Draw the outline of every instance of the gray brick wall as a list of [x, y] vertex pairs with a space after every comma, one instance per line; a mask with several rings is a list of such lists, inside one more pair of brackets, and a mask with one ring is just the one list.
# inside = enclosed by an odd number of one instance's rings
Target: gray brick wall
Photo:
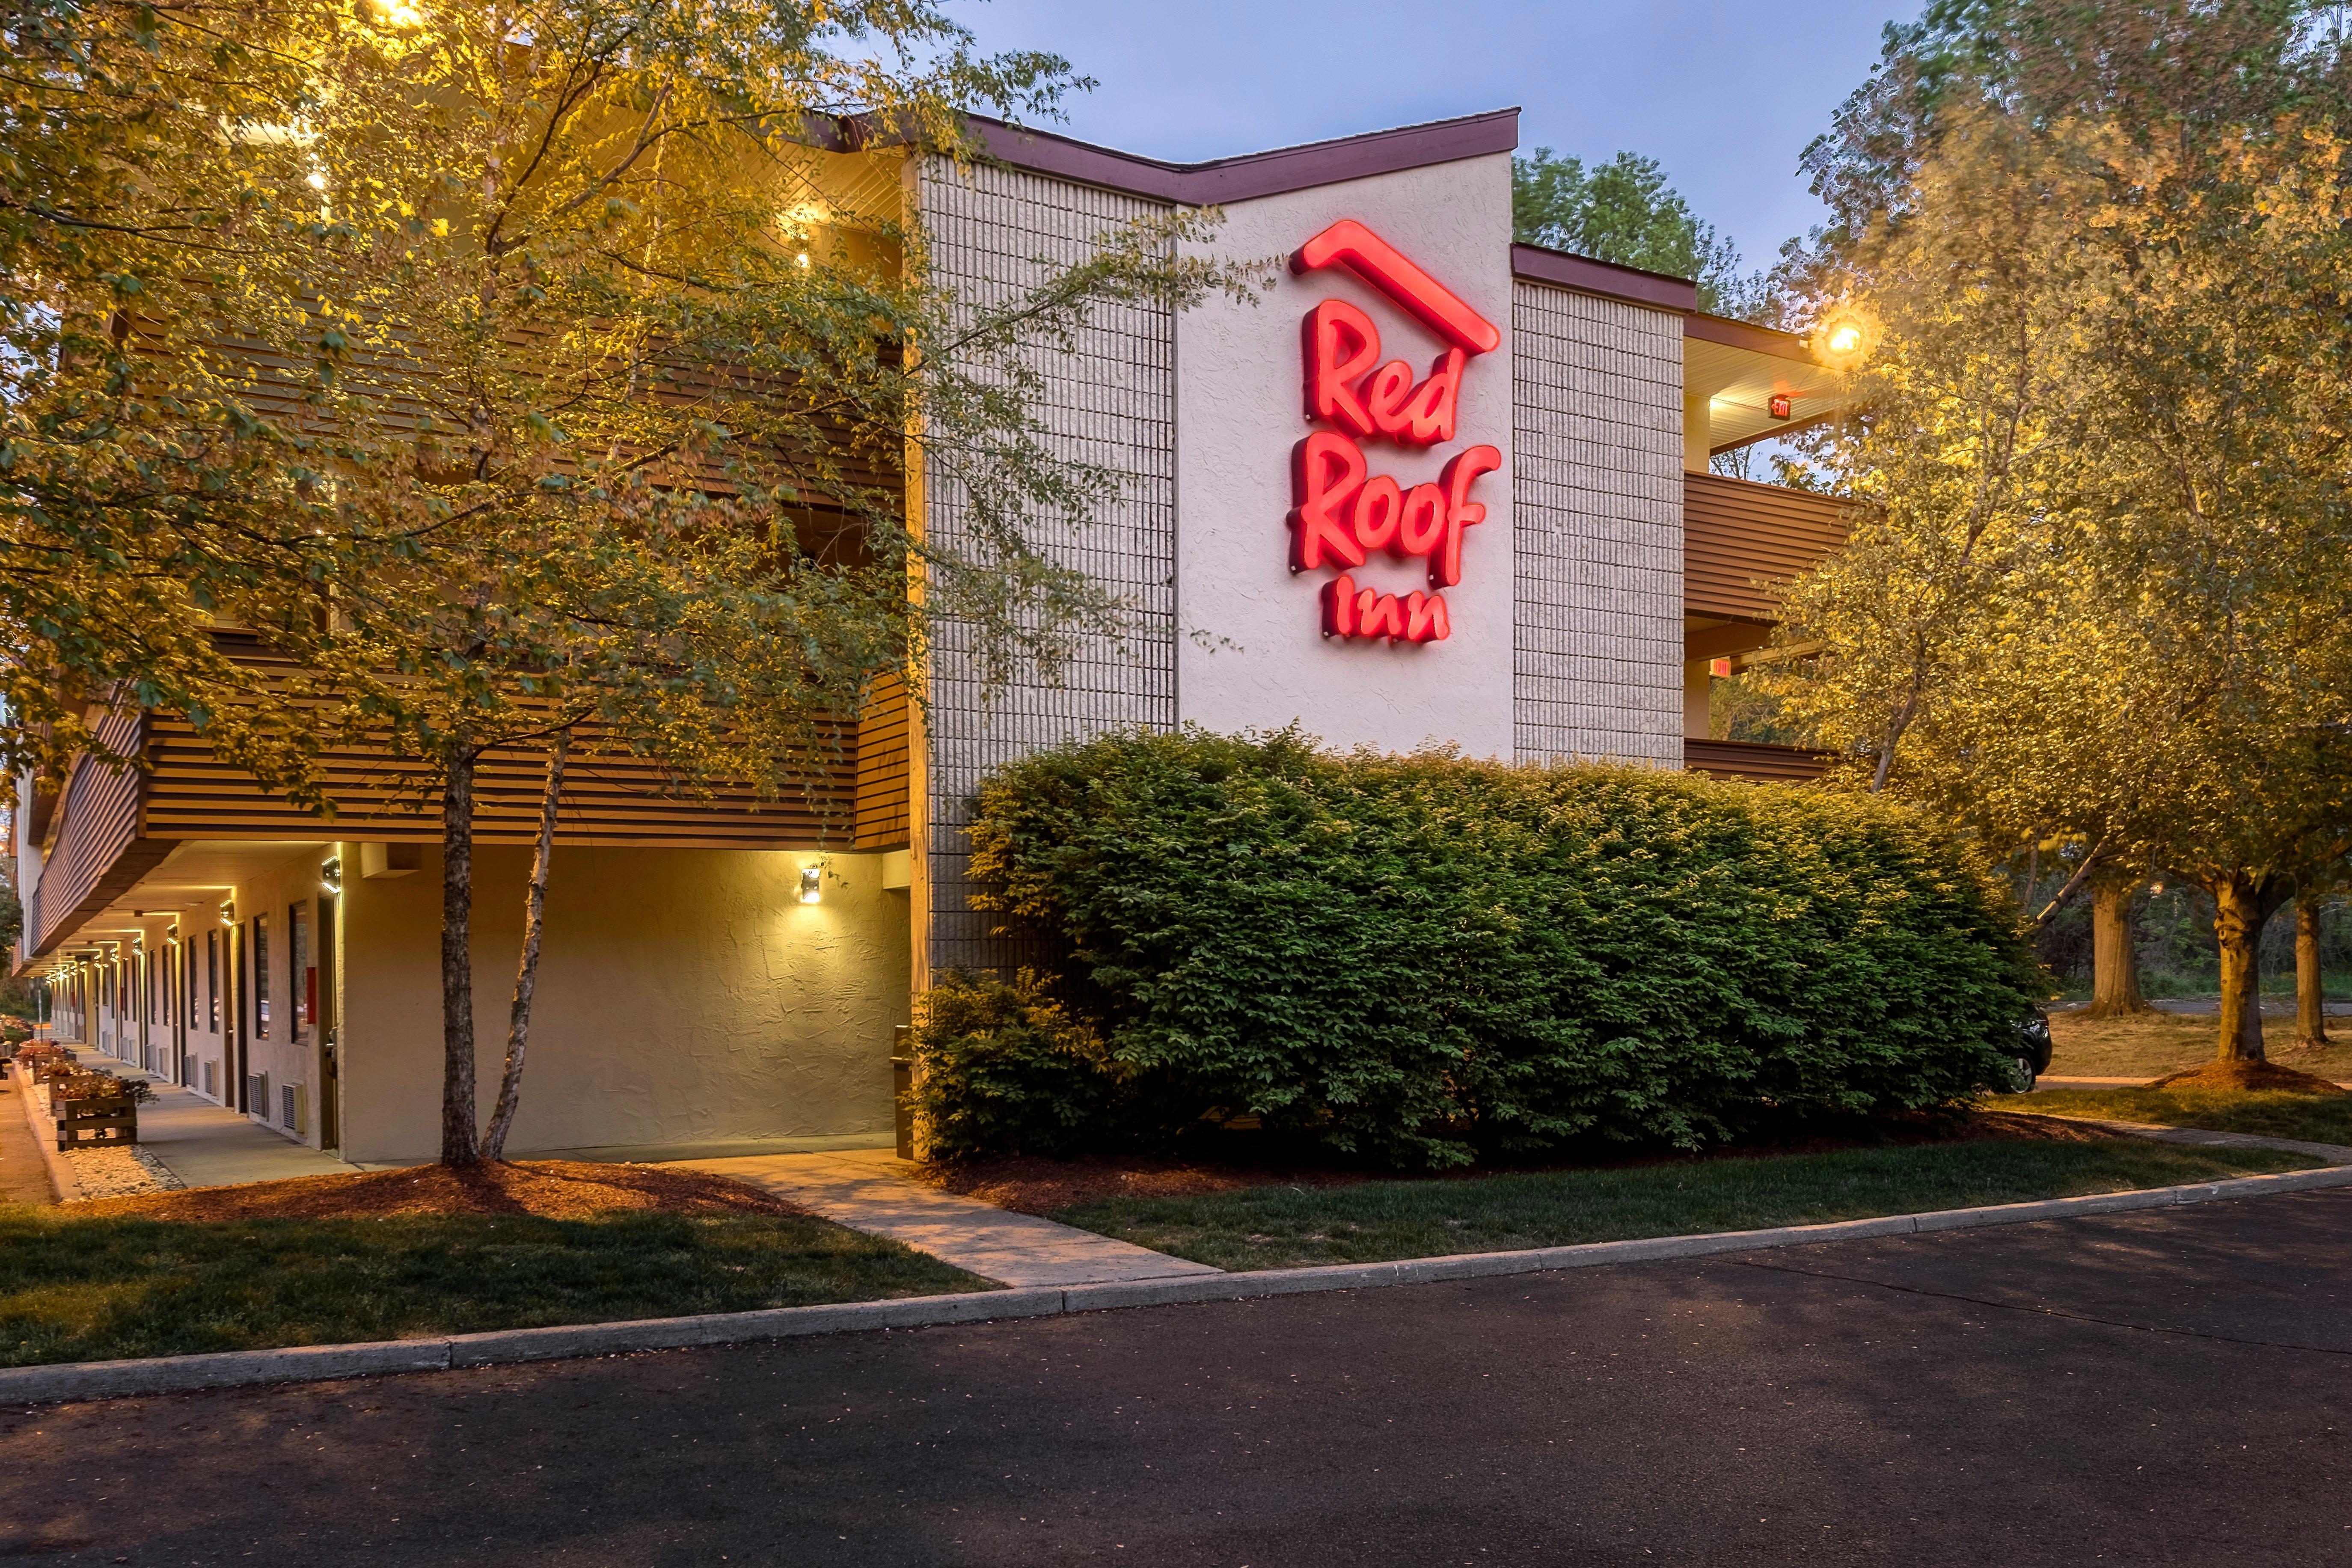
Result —
[[[1038, 749], [1123, 728], [1172, 729], [1175, 724], [1175, 325], [1172, 310], [1143, 305], [1097, 310], [1071, 354], [1055, 350], [1035, 366], [1049, 372], [1041, 416], [1061, 456], [1117, 473], [1120, 493], [1083, 525], [1055, 517], [1034, 518], [1027, 534], [1063, 563], [1078, 567], [1129, 602], [1132, 611], [1120, 638], [1087, 638], [1075, 647], [1056, 685], [1019, 670], [1005, 687], [988, 689], [969, 626], [935, 623], [929, 671], [928, 837], [931, 967], [1003, 968], [1021, 959], [1010, 945], [988, 934], [995, 918], [968, 909], [969, 805], [983, 775]], [[974, 309], [1005, 301], [1092, 253], [1098, 236], [1161, 208], [1139, 199], [1009, 169], [966, 168], [932, 161], [919, 171], [919, 201], [931, 247], [934, 279]], [[969, 521], [969, 501], [957, 478], [936, 457], [927, 464], [928, 527], [933, 539], [951, 545]]]
[[1515, 749], [1523, 762], [1573, 757], [1642, 760], [1679, 768], [1683, 759], [1683, 563], [1682, 321], [1677, 315], [1522, 280], [1514, 287]]

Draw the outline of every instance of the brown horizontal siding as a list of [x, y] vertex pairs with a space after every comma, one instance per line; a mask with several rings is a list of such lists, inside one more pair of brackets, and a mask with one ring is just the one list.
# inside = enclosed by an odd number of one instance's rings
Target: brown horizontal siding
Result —
[[904, 683], [892, 677], [881, 684], [859, 725], [856, 756], [855, 847], [861, 850], [901, 847], [909, 842], [909, 817], [911, 710]]
[[[424, 764], [364, 747], [332, 750], [322, 757], [325, 792], [337, 809], [331, 822], [263, 789], [250, 774], [216, 758], [208, 743], [182, 721], [159, 715], [151, 720], [145, 831], [163, 837], [246, 838], [336, 837], [436, 843], [441, 837], [438, 790], [428, 787]], [[814, 760], [803, 785], [765, 801], [748, 786], [713, 786], [706, 798], [683, 791], [656, 764], [627, 755], [579, 754], [569, 765], [557, 836], [562, 843], [661, 847], [772, 848], [844, 841], [856, 831], [856, 737], [843, 734], [839, 752]], [[544, 752], [519, 749], [488, 752], [479, 764], [475, 789], [477, 838], [488, 843], [531, 843], [544, 780]]]
[[1790, 579], [1843, 546], [1848, 532], [1842, 515], [1851, 503], [1817, 494], [1707, 474], [1685, 474], [1685, 614], [1769, 622], [1780, 618], [1778, 599], [1756, 584]]
[[[44, 861], [37, 896], [37, 929], [26, 951], [42, 954], [132, 885], [166, 855], [172, 846], [150, 841], [141, 835], [141, 777], [135, 768], [112, 769], [85, 754], [75, 767], [63, 793], [55, 840]], [[110, 715], [98, 728], [100, 744], [120, 755], [137, 755], [142, 726], [141, 714]]]
[[1716, 777], [1744, 779], [1758, 782], [1805, 783], [1822, 777], [1835, 754], [1827, 751], [1757, 742], [1690, 739], [1684, 742], [1685, 769]]

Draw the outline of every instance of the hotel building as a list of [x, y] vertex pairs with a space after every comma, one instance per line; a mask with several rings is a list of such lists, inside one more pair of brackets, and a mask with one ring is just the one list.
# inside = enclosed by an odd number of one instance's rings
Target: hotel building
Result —
[[[891, 150], [824, 152], [818, 161], [845, 199], [895, 192], [927, 228], [936, 279], [976, 304], [1029, 287], [1126, 221], [1179, 206], [1220, 205], [1219, 255], [1289, 260], [1255, 304], [1219, 298], [1182, 312], [1133, 303], [1098, 311], [1047, 374], [1046, 421], [1067, 454], [1120, 475], [1117, 499], [1048, 544], [1133, 605], [1129, 636], [1080, 647], [1062, 678], [991, 692], [953, 625], [934, 637], [924, 707], [886, 700], [863, 716], [838, 772], [805, 801], [665, 799], [654, 771], [604, 760], [577, 763], [560, 821], [528, 1086], [510, 1150], [635, 1155], [878, 1145], [891, 1141], [893, 1038], [932, 972], [997, 961], [986, 918], [967, 908], [965, 820], [979, 781], [1025, 752], [1120, 728], [1303, 729], [1338, 748], [1451, 744], [1481, 757], [1617, 759], [1773, 781], [1812, 776], [1811, 753], [1706, 738], [1708, 672], [1764, 646], [1778, 610], [1768, 587], [1839, 545], [1838, 509], [1821, 496], [1711, 474], [1709, 458], [1832, 416], [1839, 382], [1796, 337], [1701, 313], [1691, 283], [1512, 242], [1513, 110], [1202, 163], [1173, 164], [1040, 133], [982, 125], [993, 161], [963, 166]], [[396, 762], [371, 753], [331, 757], [332, 826], [264, 793], [169, 714], [110, 713], [106, 737], [147, 760], [144, 772], [80, 765], [56, 789], [20, 781], [16, 846], [27, 914], [16, 972], [46, 983], [56, 1034], [157, 1073], [300, 1142], [369, 1163], [434, 1156], [440, 1087], [437, 816], [400, 809]], [[540, 782], [534, 758], [490, 759], [480, 782], [475, 952], [483, 1074], [496, 1081]], [[968, 517], [952, 482], [918, 468], [905, 501], [929, 536], [952, 540]]]

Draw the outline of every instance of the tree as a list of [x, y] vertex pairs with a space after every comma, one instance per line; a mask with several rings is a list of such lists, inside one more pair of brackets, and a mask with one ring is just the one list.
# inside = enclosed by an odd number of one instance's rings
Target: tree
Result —
[[[1888, 519], [1865, 525], [1857, 563], [1833, 563], [1794, 594], [1790, 636], [1820, 635], [1832, 651], [1800, 685], [1799, 700], [1871, 762], [1873, 781], [1936, 799], [1995, 837], [2063, 826], [2082, 844], [2077, 879], [2103, 860], [2173, 866], [2215, 897], [2221, 958], [2221, 1057], [2258, 1060], [2263, 1054], [2252, 942], [2264, 922], [2315, 870], [2343, 856], [2352, 826], [2352, 653], [2345, 505], [2347, 338], [2338, 300], [2352, 299], [2343, 143], [2327, 128], [2292, 120], [2148, 146], [2099, 124], [2028, 125], [2012, 114], [1954, 110], [1889, 218], [1852, 244], [1846, 277], [1888, 322], [1881, 363], [1865, 380], [1871, 405], [1841, 454]], [[1953, 230], [2018, 145], [2040, 149], [2016, 199], [2048, 223], [2046, 267], [1999, 281], [1970, 266], [1878, 268]], [[2029, 388], [2020, 348], [2042, 348], [2042, 481], [2029, 496], [1989, 454], [2013, 449], [1963, 416], [1959, 382], [1944, 375], [1940, 423], [1906, 398], [1923, 368], [1948, 362], [1990, 368], [1990, 384]], [[2026, 399], [1990, 394], [1983, 415], [2009, 422]], [[1972, 519], [1990, 509], [2012, 531], [1979, 531]], [[1970, 480], [1934, 496], [1944, 468]]]
[[1916, 21], [1886, 26], [1880, 62], [1834, 112], [1830, 130], [1809, 145], [1800, 162], [1831, 216], [1810, 247], [1811, 262], [1840, 258], [1881, 226], [1902, 221], [1925, 194], [1917, 175], [1954, 130], [1966, 131], [1984, 110], [2007, 116], [2021, 125], [2046, 128], [2069, 121], [2098, 124], [2144, 148], [2171, 140], [2195, 144], [2342, 100], [2346, 64], [2338, 7], [2300, 0], [1931, 0]]
[[247, 367], [220, 352], [203, 279], [231, 273], [248, 258], [254, 191], [223, 166], [223, 124], [289, 125], [304, 95], [300, 62], [282, 48], [295, 18], [286, 6], [16, 0], [6, 11], [12, 65], [0, 80], [0, 634], [8, 648], [0, 763], [56, 780], [79, 753], [125, 766], [98, 741], [97, 723], [116, 697], [184, 713], [225, 757], [315, 805], [315, 732], [299, 721], [300, 689], [256, 680], [210, 635], [213, 617], [268, 627], [302, 622], [336, 552], [305, 525], [318, 470], [295, 461], [247, 392]]
[[[723, 778], [782, 795], [825, 766], [841, 721], [922, 647], [927, 616], [953, 616], [1000, 657], [1051, 661], [1072, 631], [1103, 627], [1119, 607], [1030, 542], [1037, 517], [1083, 518], [1111, 480], [1055, 457], [1031, 411], [1036, 378], [1023, 356], [1060, 342], [1101, 301], [1147, 297], [1181, 303], [1237, 275], [1174, 254], [1215, 220], [1189, 211], [1133, 226], [1033, 295], [973, 311], [931, 289], [893, 182], [867, 201], [826, 178], [824, 143], [961, 154], [965, 110], [1043, 113], [1076, 80], [1050, 55], [980, 56], [929, 3], [779, 6], [745, 0], [573, 0], [489, 8], [289, 3], [227, 19], [197, 7], [62, 6], [49, 74], [78, 91], [82, 58], [152, 56], [137, 94], [58, 133], [68, 153], [169, 99], [174, 135], [194, 142], [165, 197], [125, 173], [103, 222], [148, 247], [130, 307], [54, 353], [16, 414], [49, 437], [41, 492], [87, 525], [53, 542], [94, 599], [121, 575], [144, 584], [140, 626], [208, 607], [262, 628], [283, 672], [266, 682], [184, 637], [189, 668], [229, 666], [227, 710], [257, 731], [303, 726], [276, 779], [299, 775], [304, 738], [363, 737], [417, 761], [443, 814], [444, 1160], [479, 1159], [471, 968], [473, 775], [488, 752], [538, 747], [550, 758], [526, 925], [537, 931], [567, 757], [604, 748], [659, 758], [684, 791]], [[909, 449], [976, 498], [971, 542], [952, 550], [910, 534], [898, 500]], [[187, 707], [226, 735], [194, 680], [146, 681], [141, 658], [100, 639], [88, 664], [147, 706]], [[537, 945], [527, 936], [489, 1149], [502, 1150], [527, 1048]], [[194, 576], [141, 541], [141, 515], [196, 539]], [[52, 316], [97, 320], [89, 269], [53, 287]]]
[[2326, 1027], [2325, 994], [2322, 945], [2322, 920], [2329, 900], [2326, 889], [2307, 888], [2298, 894], [2294, 906], [2294, 945], [2297, 1029], [2294, 1044], [2296, 1049], [2324, 1049], [2331, 1043]]
[[2153, 1011], [2140, 989], [2137, 959], [2131, 922], [2131, 907], [2145, 879], [2125, 871], [2095, 877], [2092, 883], [2094, 986], [2092, 1000], [2084, 1012], [2086, 1016], [2101, 1017], [2131, 1016]]
[[1714, 313], [1761, 320], [1769, 305], [1762, 279], [1741, 274], [1739, 253], [1732, 241], [1693, 213], [1685, 200], [1671, 187], [1658, 161], [1626, 151], [1588, 170], [1581, 160], [1538, 147], [1531, 156], [1513, 159], [1515, 239], [1696, 282], [1701, 308]]

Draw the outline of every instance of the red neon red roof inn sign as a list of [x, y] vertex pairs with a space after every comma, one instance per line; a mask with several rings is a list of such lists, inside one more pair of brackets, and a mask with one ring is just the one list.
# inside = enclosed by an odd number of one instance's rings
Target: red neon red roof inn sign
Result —
[[[1364, 442], [1424, 448], [1454, 442], [1462, 381], [1470, 359], [1500, 346], [1496, 327], [1358, 221], [1337, 221], [1301, 247], [1289, 265], [1299, 275], [1336, 265], [1353, 273], [1427, 327], [1446, 346], [1422, 379], [1403, 359], [1383, 361], [1378, 327], [1363, 310], [1341, 299], [1325, 299], [1302, 323], [1306, 416], [1316, 427], [1292, 452], [1291, 568], [1295, 573], [1340, 568], [1320, 593], [1325, 637], [1422, 644], [1444, 640], [1452, 628], [1444, 590], [1463, 581], [1465, 533], [1486, 516], [1472, 491], [1480, 478], [1501, 468], [1501, 452], [1493, 445], [1468, 446], [1446, 462], [1437, 481], [1406, 487], [1386, 474], [1372, 474]], [[1397, 561], [1424, 560], [1430, 587], [1400, 596], [1359, 584], [1351, 572], [1381, 552]]]

